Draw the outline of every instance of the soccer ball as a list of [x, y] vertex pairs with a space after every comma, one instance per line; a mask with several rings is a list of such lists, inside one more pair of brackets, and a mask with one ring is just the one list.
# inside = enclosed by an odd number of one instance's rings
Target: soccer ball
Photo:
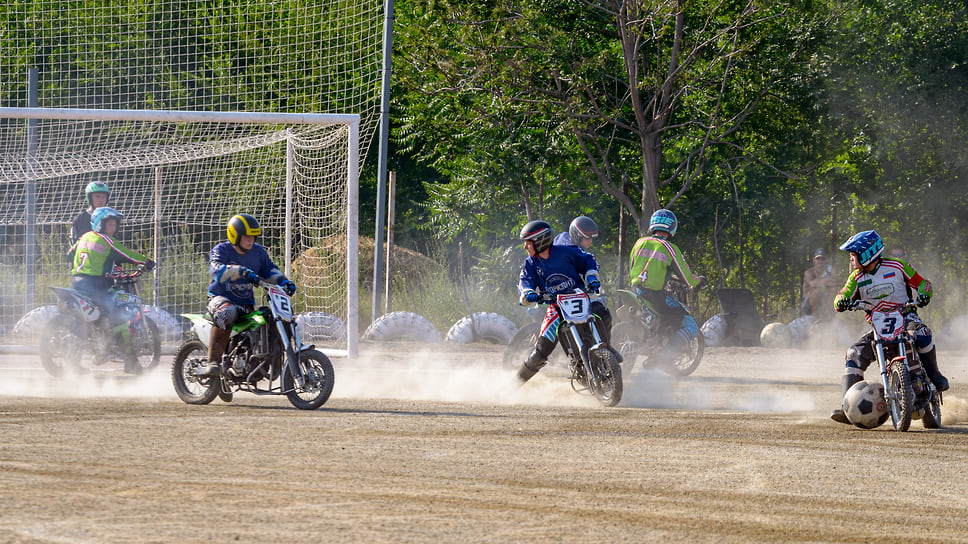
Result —
[[884, 395], [884, 389], [882, 383], [861, 381], [855, 384], [849, 389], [844, 397], [842, 407], [847, 419], [855, 426], [866, 429], [876, 428], [885, 422], [889, 416]]
[[789, 328], [785, 324], [778, 322], [773, 322], [765, 326], [760, 333], [760, 342], [762, 346], [772, 348], [790, 348], [792, 345], [792, 334]]

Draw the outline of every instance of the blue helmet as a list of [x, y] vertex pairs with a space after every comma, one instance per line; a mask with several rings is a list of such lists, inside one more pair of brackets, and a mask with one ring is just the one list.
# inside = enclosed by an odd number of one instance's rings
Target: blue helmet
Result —
[[654, 234], [657, 231], [663, 231], [669, 233], [670, 237], [674, 236], [677, 230], [678, 224], [677, 218], [671, 210], [665, 209], [659, 209], [653, 213], [650, 220], [649, 231]]
[[101, 207], [95, 209], [91, 214], [91, 226], [92, 230], [98, 233], [103, 233], [103, 225], [105, 220], [110, 219], [117, 219], [119, 227], [122, 219], [124, 217], [122, 213], [110, 207]]
[[840, 246], [839, 249], [853, 253], [857, 253], [858, 259], [861, 266], [866, 266], [879, 257], [884, 252], [884, 245], [882, 239], [875, 230], [870, 230], [857, 233]]

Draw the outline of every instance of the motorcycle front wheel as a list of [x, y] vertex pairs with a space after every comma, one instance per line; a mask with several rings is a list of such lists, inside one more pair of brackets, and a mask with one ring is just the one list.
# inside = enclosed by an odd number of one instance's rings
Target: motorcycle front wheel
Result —
[[642, 338], [644, 331], [641, 326], [628, 322], [622, 322], [617, 324], [612, 328], [610, 344], [623, 356], [626, 368], [630, 371], [633, 366], [641, 347]]
[[161, 355], [161, 339], [156, 325], [153, 320], [147, 317], [143, 317], [134, 328], [134, 332], [131, 340], [133, 348], [138, 360], [138, 364], [146, 371], [155, 368], [159, 364]]
[[221, 391], [220, 376], [196, 376], [194, 370], [208, 365], [206, 347], [198, 340], [191, 340], [182, 345], [176, 354], [171, 371], [173, 385], [176, 393], [181, 400], [188, 404], [204, 405], [212, 402]]
[[908, 430], [912, 419], [914, 395], [910, 380], [910, 376], [907, 370], [901, 362], [896, 362], [892, 368], [888, 380], [889, 394], [890, 398], [889, 404], [892, 421], [895, 430], [903, 432]]
[[598, 382], [597, 387], [592, 386], [591, 380], [586, 380], [592, 393], [603, 406], [610, 407], [617, 405], [620, 401], [623, 393], [622, 371], [617, 359], [610, 349], [601, 349], [589, 354], [593, 371], [597, 374]]
[[303, 386], [298, 386], [288, 364], [283, 369], [283, 387], [291, 404], [300, 410], [313, 410], [318, 408], [326, 402], [332, 393], [334, 385], [334, 372], [332, 364], [326, 355], [315, 349], [300, 352], [300, 365], [303, 376]]
[[51, 376], [61, 377], [68, 373], [75, 373], [80, 371], [85, 348], [89, 341], [79, 332], [87, 328], [79, 325], [71, 316], [63, 314], [57, 314], [44, 325], [41, 331], [39, 342], [39, 357], [44, 368]]

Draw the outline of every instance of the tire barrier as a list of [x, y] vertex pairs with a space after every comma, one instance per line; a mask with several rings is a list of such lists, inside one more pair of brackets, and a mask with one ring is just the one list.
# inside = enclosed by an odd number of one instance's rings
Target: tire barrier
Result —
[[519, 328], [509, 319], [497, 313], [477, 312], [464, 317], [457, 321], [448, 331], [445, 338], [446, 342], [465, 344], [479, 342], [506, 345]]
[[728, 326], [726, 319], [726, 314], [720, 313], [709, 318], [701, 327], [701, 332], [705, 339], [706, 346], [715, 347], [723, 346], [727, 340]]
[[45, 325], [53, 316], [58, 314], [57, 305], [48, 305], [35, 308], [30, 311], [18, 320], [13, 329], [13, 334], [21, 334], [29, 336], [35, 336], [39, 334]]
[[381, 341], [399, 340], [403, 339], [427, 343], [438, 343], [442, 341], [440, 333], [429, 320], [417, 314], [410, 312], [392, 312], [378, 317], [363, 333], [362, 340]]
[[346, 340], [347, 331], [345, 323], [339, 317], [323, 312], [306, 312], [296, 316], [296, 320], [300, 332], [300, 336], [308, 340], [319, 342], [341, 342]]

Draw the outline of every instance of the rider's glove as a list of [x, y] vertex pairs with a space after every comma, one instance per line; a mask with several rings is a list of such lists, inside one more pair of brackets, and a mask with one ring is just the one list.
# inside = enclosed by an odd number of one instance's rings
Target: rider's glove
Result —
[[588, 282], [588, 289], [594, 293], [598, 293], [601, 287], [600, 281], [596, 278], [591, 278]]
[[283, 279], [278, 285], [285, 291], [287, 295], [292, 296], [296, 293], [296, 286], [291, 280], [287, 279]]
[[150, 271], [154, 269], [156, 266], [156, 262], [150, 259], [147, 259], [144, 264], [144, 268], [146, 271]]
[[251, 283], [256, 284], [260, 283], [260, 279], [258, 274], [252, 270], [245, 267], [241, 267], [239, 273], [241, 278]]
[[706, 285], [707, 284], [707, 280], [705, 276], [698, 276], [699, 282], [696, 286], [697, 289], [702, 287]]
[[923, 307], [927, 305], [930, 301], [931, 297], [928, 293], [919, 293], [917, 297], [917, 303], [918, 307]]
[[837, 312], [843, 312], [849, 309], [852, 305], [852, 301], [845, 297], [837, 299], [835, 304]]
[[523, 306], [532, 304], [537, 303], [540, 298], [539, 294], [533, 290], [527, 290], [521, 294], [519, 303]]

